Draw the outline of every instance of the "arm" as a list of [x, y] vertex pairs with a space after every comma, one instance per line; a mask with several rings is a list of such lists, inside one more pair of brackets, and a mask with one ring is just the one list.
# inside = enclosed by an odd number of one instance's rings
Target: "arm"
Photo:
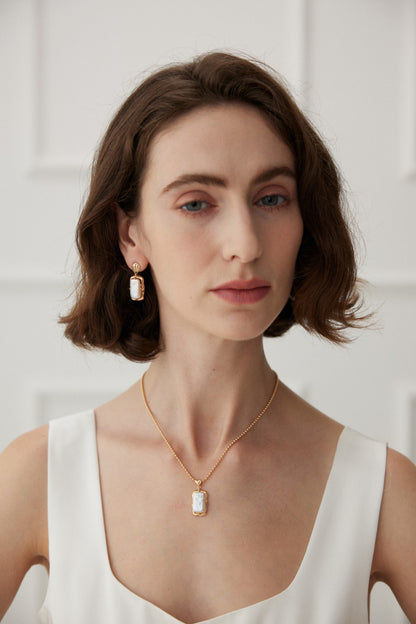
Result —
[[416, 466], [408, 459], [399, 453], [389, 449], [387, 455], [386, 478], [374, 558], [373, 577], [375, 581], [379, 580], [383, 581], [390, 586], [402, 608], [412, 624], [416, 624]]
[[0, 621], [8, 609], [28, 569], [36, 563], [43, 563], [47, 561], [47, 427], [43, 427], [17, 438], [0, 456]]

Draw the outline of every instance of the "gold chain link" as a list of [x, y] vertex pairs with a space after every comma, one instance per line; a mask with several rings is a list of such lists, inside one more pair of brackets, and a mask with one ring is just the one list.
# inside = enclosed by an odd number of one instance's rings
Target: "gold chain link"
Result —
[[275, 384], [271, 395], [266, 404], [260, 412], [246, 428], [246, 429], [230, 442], [211, 469], [203, 479], [195, 479], [184, 464], [167, 438], [153, 413], [152, 412], [146, 398], [144, 387], [144, 379], [145, 375], [144, 373], [141, 379], [141, 388], [144, 404], [159, 432], [174, 456], [186, 473], [199, 488], [202, 484], [208, 480], [234, 444], [240, 440], [245, 435], [249, 432], [269, 408], [275, 396], [279, 382], [278, 376], [275, 372]]

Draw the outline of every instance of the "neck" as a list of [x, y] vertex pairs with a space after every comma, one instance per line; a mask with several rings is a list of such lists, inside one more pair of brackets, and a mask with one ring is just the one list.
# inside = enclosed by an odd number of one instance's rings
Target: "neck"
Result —
[[247, 342], [225, 341], [215, 343], [208, 341], [197, 350], [184, 344], [178, 345], [176, 349], [166, 348], [151, 365], [145, 379], [145, 393], [151, 409], [169, 440], [181, 456], [193, 460], [212, 458], [222, 451], [229, 442], [243, 431], [263, 408], [270, 396], [274, 385], [274, 376], [266, 360], [261, 337]]

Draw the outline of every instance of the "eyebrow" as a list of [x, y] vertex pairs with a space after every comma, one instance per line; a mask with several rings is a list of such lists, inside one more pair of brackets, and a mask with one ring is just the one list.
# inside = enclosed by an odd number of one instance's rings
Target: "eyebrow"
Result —
[[[217, 176], [201, 173], [194, 173], [190, 174], [185, 174], [179, 177], [170, 183], [163, 189], [162, 194], [189, 184], [196, 183], [208, 186], [218, 186], [223, 188], [227, 188], [227, 181], [224, 179]], [[252, 184], [265, 183], [276, 177], [283, 176], [296, 180], [295, 172], [289, 166], [278, 166], [267, 169], [262, 172], [252, 180]]]

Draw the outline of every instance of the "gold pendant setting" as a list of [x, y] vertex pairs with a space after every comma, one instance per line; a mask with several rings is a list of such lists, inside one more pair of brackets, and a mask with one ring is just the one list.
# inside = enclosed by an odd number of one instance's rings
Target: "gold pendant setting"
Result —
[[203, 516], [207, 514], [208, 508], [208, 496], [207, 492], [201, 489], [201, 480], [196, 480], [195, 482], [198, 488], [197, 490], [193, 491], [192, 496], [192, 511], [194, 516]]

